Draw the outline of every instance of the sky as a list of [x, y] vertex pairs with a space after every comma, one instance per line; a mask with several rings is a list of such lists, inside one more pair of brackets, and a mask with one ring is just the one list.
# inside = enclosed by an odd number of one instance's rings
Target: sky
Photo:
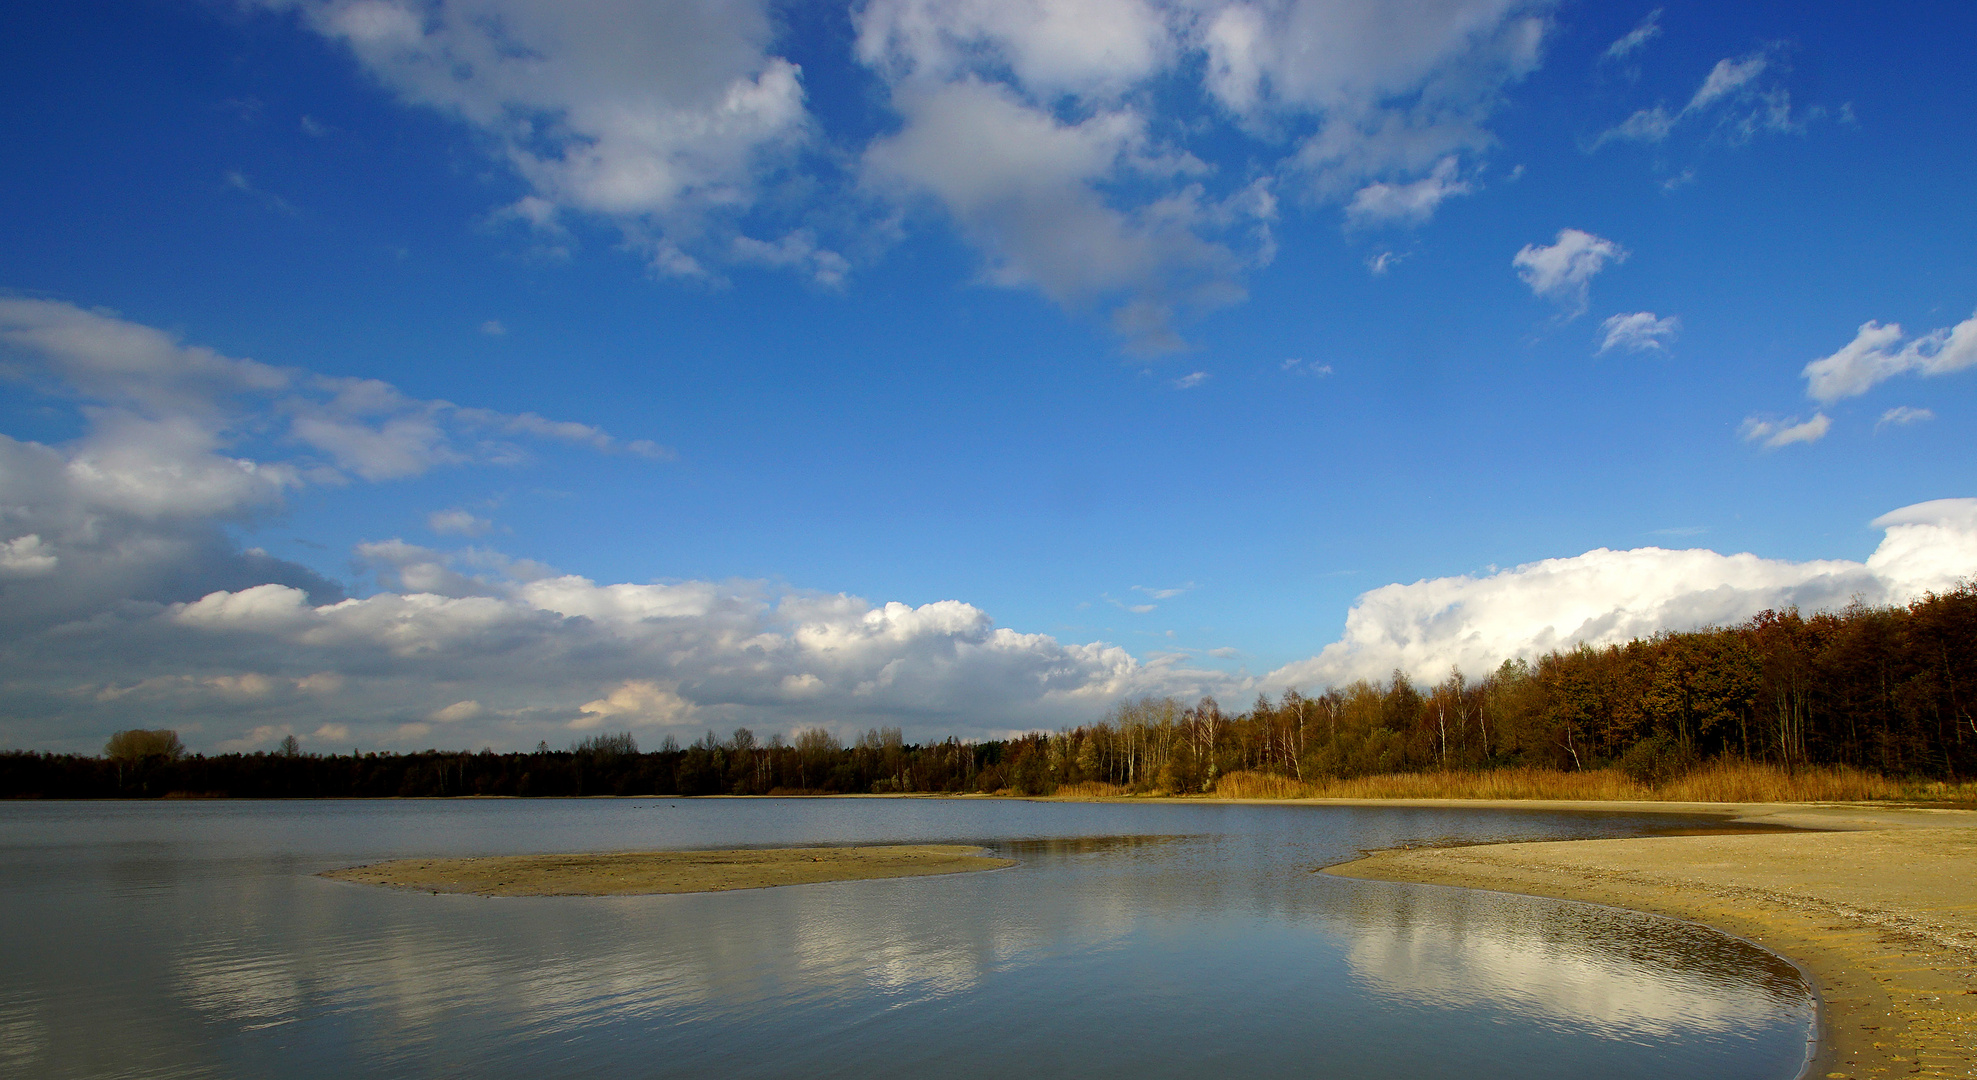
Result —
[[1225, 706], [1367, 678], [1477, 676], [1516, 656], [1740, 620], [1767, 608], [1902, 603], [1977, 573], [1977, 499], [1969, 452], [1977, 369], [1977, 83], [1964, 72], [1977, 14], [1969, 5], [1601, 5], [1511, 0], [869, 0], [848, 4], [678, 0], [82, 0], [0, 13], [0, 746], [94, 753], [115, 729], [171, 726], [196, 750], [520, 748], [630, 730], [646, 746], [707, 731], [902, 728], [908, 739], [984, 738], [1095, 721], [1126, 696], [1214, 694]]

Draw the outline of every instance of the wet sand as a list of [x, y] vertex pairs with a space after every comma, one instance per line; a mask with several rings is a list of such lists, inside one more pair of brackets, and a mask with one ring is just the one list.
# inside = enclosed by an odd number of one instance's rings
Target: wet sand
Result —
[[323, 872], [322, 876], [353, 882], [437, 893], [460, 893], [487, 896], [610, 896], [713, 892], [815, 883], [948, 874], [995, 869], [1016, 864], [1014, 860], [989, 856], [984, 848], [961, 845], [901, 845], [709, 851], [590, 853], [434, 859], [407, 859]]
[[[1853, 806], [1690, 806], [1678, 809], [1723, 814], [1727, 824], [1783, 825], [1836, 831], [1671, 836], [1381, 851], [1325, 871], [1349, 877], [1466, 887], [1598, 903], [1696, 920], [1762, 944], [1799, 964], [1813, 980], [1822, 1000], [1820, 1044], [1809, 1077], [1977, 1076], [1977, 812]], [[1676, 810], [1675, 804], [1602, 804], [1587, 809]]]

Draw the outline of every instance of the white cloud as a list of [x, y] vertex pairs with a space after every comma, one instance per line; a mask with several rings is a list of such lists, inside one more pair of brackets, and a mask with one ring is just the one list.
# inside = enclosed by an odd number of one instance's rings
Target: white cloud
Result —
[[733, 239], [733, 258], [738, 262], [753, 263], [780, 268], [796, 268], [802, 270], [818, 285], [833, 289], [842, 287], [851, 267], [849, 261], [841, 254], [818, 246], [814, 232], [808, 229], [796, 229], [773, 243], [739, 235]]
[[1665, 104], [1637, 110], [1620, 124], [1602, 133], [1591, 142], [1592, 150], [1613, 141], [1662, 142], [1679, 126], [1715, 111], [1717, 128], [1735, 143], [1745, 141], [1764, 130], [1784, 132], [1802, 130], [1806, 120], [1793, 118], [1789, 92], [1781, 87], [1759, 88], [1760, 77], [1778, 68], [1769, 56], [1761, 53], [1738, 59], [1726, 58], [1718, 60], [1681, 110], [1671, 112]]
[[[1187, 177], [1203, 168], [1191, 158], [1162, 150], [1147, 137], [1146, 118], [1130, 107], [1102, 108], [1072, 123], [1026, 101], [1011, 87], [970, 78], [946, 84], [897, 86], [892, 100], [907, 121], [898, 133], [874, 142], [863, 157], [866, 186], [905, 200], [929, 195], [987, 256], [986, 280], [999, 286], [1035, 288], [1061, 305], [1080, 306], [1110, 297], [1122, 298], [1114, 322], [1132, 339], [1171, 348], [1169, 321], [1175, 303], [1205, 309], [1241, 298], [1236, 275], [1253, 258], [1202, 235], [1237, 225], [1263, 226], [1276, 211], [1266, 188], [1252, 186], [1218, 202]], [[1100, 190], [1110, 181], [1153, 183], [1165, 194], [1122, 209]]]
[[595, 214], [619, 222], [660, 272], [694, 274], [700, 264], [684, 250], [707, 233], [729, 232], [759, 198], [766, 175], [811, 137], [797, 66], [768, 50], [775, 29], [766, 3], [754, 0], [709, 4], [686, 0], [581, 4], [510, 0], [258, 0], [265, 7], [296, 12], [308, 28], [347, 47], [365, 70], [409, 104], [442, 111], [476, 130], [533, 192], [516, 213], [549, 226], [564, 212]]
[[1407, 256], [1388, 250], [1383, 250], [1365, 259], [1365, 264], [1372, 276], [1383, 276]]
[[1116, 97], [1170, 65], [1180, 49], [1175, 33], [1182, 13], [1142, 0], [1054, 0], [1050, 2], [1005, 2], [1001, 0], [873, 0], [857, 10], [857, 57], [895, 80], [910, 78], [945, 80], [964, 77], [986, 66], [1006, 67], [1017, 83], [1045, 99], [1068, 95], [1090, 99]]
[[38, 534], [28, 534], [0, 543], [0, 574], [18, 576], [36, 576], [53, 571], [59, 565], [59, 558]]
[[1678, 117], [1659, 105], [1651, 108], [1637, 110], [1619, 125], [1601, 134], [1595, 142], [1595, 146], [1614, 140], [1626, 140], [1648, 142], [1658, 142], [1666, 139], [1673, 130]]
[[1312, 659], [1291, 664], [1263, 678], [1263, 685], [1314, 687], [1362, 678], [1380, 678], [1397, 668], [1421, 679], [1439, 679], [1454, 665], [1476, 677], [1509, 658], [1530, 658], [1552, 649], [1619, 643], [1663, 631], [1736, 623], [1767, 609], [1834, 610], [1859, 599], [1871, 604], [1904, 602], [1930, 591], [1945, 591], [1977, 571], [1977, 499], [1948, 499], [1909, 506], [1873, 521], [1886, 535], [1867, 561], [1823, 560], [1800, 563], [1698, 549], [1593, 550], [1570, 558], [1547, 559], [1478, 577], [1459, 576], [1386, 586], [1361, 595], [1347, 616], [1344, 636]]
[[1207, 372], [1197, 371], [1172, 381], [1175, 388], [1183, 390], [1190, 389], [1201, 384], [1210, 378]]
[[490, 319], [483, 322], [479, 328], [480, 332], [486, 335], [499, 337], [507, 335], [507, 329], [503, 323], [494, 319]]
[[1138, 585], [1132, 585], [1131, 589], [1147, 595], [1156, 600], [1166, 600], [1182, 595], [1196, 588], [1195, 583], [1191, 581], [1181, 586], [1173, 587], [1152, 588]]
[[[671, 453], [646, 440], [627, 444], [590, 425], [550, 420], [530, 412], [515, 415], [409, 398], [382, 380], [326, 376], [223, 355], [208, 347], [183, 344], [164, 331], [62, 302], [0, 297], [0, 346], [44, 392], [80, 403], [90, 432], [70, 449], [76, 478], [108, 498], [147, 513], [209, 514], [274, 503], [285, 490], [310, 482], [341, 482], [340, 470], [371, 480], [411, 477], [442, 465], [519, 460], [521, 448], [486, 437], [491, 434], [562, 440], [609, 452], [621, 451], [664, 457]], [[224, 447], [273, 432], [272, 450], [296, 443], [322, 453], [322, 459], [261, 462], [221, 454]]]
[[891, 722], [930, 735], [973, 735], [1090, 720], [1124, 693], [1242, 691], [1242, 679], [1177, 663], [1143, 664], [1114, 644], [1071, 644], [997, 627], [983, 610], [955, 601], [873, 604], [852, 596], [771, 588], [760, 583], [600, 584], [484, 551], [440, 552], [393, 540], [363, 545], [359, 555], [379, 570], [386, 590], [358, 599], [314, 598], [302, 587], [270, 581], [230, 586], [180, 601], [138, 603], [99, 588], [65, 623], [0, 629], [0, 673], [16, 706], [0, 723], [17, 745], [95, 746], [107, 732], [136, 722], [179, 727], [208, 747], [225, 738], [267, 742], [258, 729], [314, 733], [318, 741], [406, 744], [433, 739], [467, 745], [528, 746], [578, 729], [748, 725], [764, 731]]
[[1600, 327], [1603, 337], [1598, 353], [1603, 354], [1615, 348], [1636, 352], [1665, 350], [1664, 339], [1672, 337], [1679, 329], [1679, 320], [1675, 317], [1658, 318], [1651, 312], [1637, 312], [1628, 314], [1617, 314], [1606, 319]]
[[1888, 425], [1905, 426], [1932, 420], [1936, 417], [1930, 409], [1905, 406], [1898, 406], [1885, 411], [1879, 419], [1876, 426], [1877, 430]]
[[[1241, 275], [1273, 257], [1276, 182], [1285, 176], [1318, 201], [1344, 203], [1353, 224], [1425, 221], [1446, 198], [1473, 190], [1460, 176], [1459, 154], [1481, 152], [1494, 142], [1485, 125], [1503, 90], [1537, 66], [1548, 0], [1444, 0], [1403, 9], [1369, 0], [1256, 4], [1237, 0], [1063, 0], [1009, 3], [990, 0], [875, 0], [855, 10], [858, 58], [885, 79], [903, 127], [866, 148], [865, 187], [897, 201], [929, 196], [988, 257], [987, 281], [1032, 288], [1067, 306], [1115, 298], [1114, 324], [1143, 352], [1180, 346], [1170, 326], [1177, 313], [1239, 300]], [[1287, 152], [1261, 177], [1203, 163], [1186, 149], [1189, 138], [1231, 119], [1247, 133]], [[1173, 116], [1155, 110], [1199, 70], [1206, 102]]]
[[1335, 373], [1332, 365], [1309, 362], [1301, 358], [1292, 358], [1284, 361], [1280, 364], [1280, 370], [1296, 375], [1302, 375], [1317, 378], [1326, 378]]
[[1610, 44], [1603, 54], [1603, 59], [1612, 60], [1622, 59], [1637, 51], [1663, 33], [1658, 21], [1663, 12], [1663, 8], [1655, 8], [1627, 33]]
[[1629, 253], [1616, 243], [1579, 229], [1560, 229], [1553, 244], [1543, 246], [1527, 245], [1518, 251], [1512, 261], [1518, 275], [1531, 289], [1534, 295], [1554, 301], [1566, 310], [1568, 319], [1584, 313], [1589, 301], [1589, 282], [1609, 264], [1624, 261]]
[[1768, 59], [1761, 55], [1755, 55], [1741, 60], [1721, 59], [1712, 69], [1684, 109], [1685, 113], [1698, 111], [1744, 87], [1766, 70]]
[[417, 474], [447, 463], [501, 464], [526, 456], [521, 440], [557, 439], [608, 451], [664, 455], [662, 447], [623, 443], [593, 427], [409, 399], [382, 381], [326, 377], [229, 356], [111, 314], [53, 301], [0, 297], [0, 362], [18, 382], [76, 410], [82, 434], [55, 446], [0, 437], [0, 549], [6, 553], [7, 602], [0, 605], [0, 637], [86, 618], [121, 605], [167, 603], [266, 584], [300, 589], [325, 602], [341, 598], [342, 588], [308, 569], [235, 544], [225, 530], [280, 509], [287, 496], [302, 487]]
[[1824, 413], [1816, 413], [1812, 418], [1800, 422], [1796, 417], [1788, 420], [1776, 421], [1752, 417], [1745, 420], [1739, 432], [1746, 441], [1760, 443], [1765, 449], [1775, 449], [1796, 443], [1813, 443], [1824, 437], [1830, 429], [1831, 421]]
[[671, 686], [663, 686], [650, 680], [624, 680], [605, 697], [583, 704], [579, 709], [581, 716], [569, 724], [574, 728], [595, 728], [605, 724], [675, 726], [686, 720], [694, 711], [694, 704], [682, 697]]
[[1457, 179], [1457, 158], [1450, 156], [1442, 159], [1429, 176], [1404, 184], [1377, 182], [1357, 190], [1346, 209], [1347, 223], [1361, 226], [1393, 223], [1418, 224], [1428, 220], [1443, 201], [1451, 197], [1470, 193], [1474, 189], [1470, 183]]
[[1835, 353], [1808, 363], [1801, 372], [1808, 382], [1808, 396], [1825, 404], [1860, 395], [1887, 379], [1910, 372], [1936, 377], [1977, 366], [1977, 314], [1953, 326], [1917, 336], [1896, 348], [1905, 335], [1898, 324], [1863, 323], [1853, 340]]
[[485, 534], [492, 528], [492, 522], [459, 508], [451, 508], [430, 513], [427, 518], [428, 529], [437, 534], [473, 537]]

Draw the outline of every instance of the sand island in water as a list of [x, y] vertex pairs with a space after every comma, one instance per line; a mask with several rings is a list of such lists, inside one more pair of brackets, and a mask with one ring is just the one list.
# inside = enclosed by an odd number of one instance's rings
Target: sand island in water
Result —
[[460, 858], [405, 859], [323, 872], [323, 876], [345, 881], [423, 891], [496, 896], [607, 896], [710, 892], [828, 882], [960, 873], [1009, 867], [1015, 860], [990, 856], [984, 848], [964, 845], [897, 845], [887, 846], [554, 854]]

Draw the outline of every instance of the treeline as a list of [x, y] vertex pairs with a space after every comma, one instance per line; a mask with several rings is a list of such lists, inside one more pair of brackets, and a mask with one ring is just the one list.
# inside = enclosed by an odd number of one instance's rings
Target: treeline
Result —
[[1273, 775], [1306, 784], [1393, 773], [1534, 767], [1576, 771], [1616, 767], [1645, 785], [1665, 783], [1706, 762], [1728, 760], [1784, 766], [1843, 765], [1894, 776], [1957, 780], [1977, 774], [1977, 585], [1895, 607], [1857, 607], [1838, 613], [1766, 612], [1739, 626], [1661, 635], [1616, 646], [1555, 651], [1530, 662], [1510, 661], [1478, 681], [1454, 671], [1434, 685], [1418, 685], [1401, 673], [1308, 696], [1293, 690], [1230, 714], [1213, 699], [1146, 698], [1122, 703], [1097, 724], [997, 741], [907, 744], [898, 729], [872, 729], [847, 746], [821, 728], [760, 741], [747, 729], [642, 753], [630, 734], [593, 737], [562, 751], [319, 755], [303, 754], [292, 738], [273, 754], [187, 755], [172, 732], [119, 732], [101, 756], [0, 753], [0, 797], [155, 797], [175, 795], [253, 797], [528, 796], [967, 792], [1045, 794], [1073, 784], [1095, 791], [1198, 793], [1230, 774]]
[[[183, 753], [173, 732], [118, 732], [102, 757], [16, 752], [0, 754], [0, 798], [216, 797], [279, 798], [514, 796], [663, 796], [923, 792], [992, 792], [1012, 787], [1012, 746], [1031, 756], [1042, 735], [1010, 742], [906, 744], [897, 728], [873, 729], [847, 746], [823, 729], [760, 741], [744, 727], [723, 740], [712, 733], [684, 748], [669, 737], [656, 752], [642, 752], [630, 733], [591, 737], [563, 751], [540, 745], [533, 753], [425, 752], [324, 755], [303, 754], [292, 739], [274, 753], [195, 755]], [[1033, 767], [1023, 791], [1041, 791], [1042, 778]]]
[[1892, 775], [1954, 780], [1977, 773], [1977, 587], [1967, 586], [1900, 607], [1855, 607], [1839, 613], [1766, 612], [1739, 626], [1661, 635], [1616, 646], [1555, 651], [1533, 662], [1510, 661], [1477, 682], [1454, 671], [1434, 686], [1418, 686], [1400, 671], [1384, 682], [1361, 681], [1311, 697], [1290, 690], [1274, 702], [1264, 695], [1245, 713], [1229, 715], [1211, 698], [1187, 707], [1165, 698], [1123, 703], [1102, 723], [1069, 731], [1049, 741], [1049, 777], [1055, 783], [1098, 783], [1135, 791], [1209, 791], [1218, 776], [1239, 772], [1274, 774], [1308, 782], [1390, 773], [1534, 766], [1573, 771], [1616, 766], [1642, 783], [1662, 783], [1710, 760], [1731, 759], [1784, 766], [1843, 765]]

